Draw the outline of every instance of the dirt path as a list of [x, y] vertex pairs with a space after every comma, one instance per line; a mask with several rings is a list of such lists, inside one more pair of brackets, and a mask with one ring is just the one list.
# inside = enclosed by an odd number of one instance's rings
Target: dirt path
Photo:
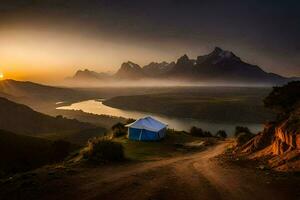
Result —
[[[47, 182], [34, 196], [31, 190], [14, 197], [18, 199], [103, 199], [129, 199], [170, 199], [174, 200], [181, 199], [246, 199], [286, 199], [289, 191], [276, 189], [277, 186], [272, 184], [268, 179], [248, 169], [235, 166], [227, 166], [215, 161], [213, 158], [222, 153], [228, 144], [226, 143], [221, 143], [202, 152], [191, 155], [172, 158], [158, 161], [109, 167], [93, 168], [84, 169], [80, 172], [62, 179]], [[12, 194], [11, 197], [17, 194]]]

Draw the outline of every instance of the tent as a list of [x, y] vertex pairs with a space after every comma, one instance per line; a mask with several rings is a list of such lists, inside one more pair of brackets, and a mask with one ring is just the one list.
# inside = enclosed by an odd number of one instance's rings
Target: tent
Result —
[[146, 116], [148, 117], [141, 118], [130, 124], [126, 125], [127, 128], [128, 126], [128, 137], [130, 140], [147, 141], [154, 141], [159, 140], [165, 137], [166, 132], [167, 124], [161, 122], [157, 120], [150, 116]]

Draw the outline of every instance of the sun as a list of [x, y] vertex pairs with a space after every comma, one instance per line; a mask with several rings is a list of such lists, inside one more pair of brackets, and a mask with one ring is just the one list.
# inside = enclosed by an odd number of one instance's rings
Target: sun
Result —
[[3, 79], [4, 77], [4, 75], [1, 71], [0, 73], [0, 79]]

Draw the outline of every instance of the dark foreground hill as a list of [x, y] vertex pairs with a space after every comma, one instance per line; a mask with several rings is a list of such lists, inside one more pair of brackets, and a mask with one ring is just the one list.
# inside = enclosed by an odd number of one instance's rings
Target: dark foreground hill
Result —
[[39, 167], [43, 165], [55, 162], [62, 161], [69, 153], [75, 147], [68, 142], [62, 141], [51, 141], [44, 139], [21, 135], [15, 134], [4, 130], [0, 130], [0, 177], [7, 175], [25, 171]]
[[77, 131], [88, 129], [95, 128], [92, 124], [80, 122], [74, 119], [68, 119], [60, 116], [54, 117], [43, 114], [35, 111], [29, 107], [24, 105], [15, 103], [4, 98], [0, 98], [0, 129], [7, 130], [16, 133], [30, 135], [40, 135], [52, 133], [57, 133]]

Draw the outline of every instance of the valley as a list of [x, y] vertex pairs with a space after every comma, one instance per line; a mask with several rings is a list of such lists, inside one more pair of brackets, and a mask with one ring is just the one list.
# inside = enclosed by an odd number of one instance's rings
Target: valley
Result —
[[158, 0], [154, 1], [88, 0], [1, 0], [0, 11], [0, 200], [300, 200], [300, 25], [300, 1], [293, 0], [279, 1], [264, 1]]

